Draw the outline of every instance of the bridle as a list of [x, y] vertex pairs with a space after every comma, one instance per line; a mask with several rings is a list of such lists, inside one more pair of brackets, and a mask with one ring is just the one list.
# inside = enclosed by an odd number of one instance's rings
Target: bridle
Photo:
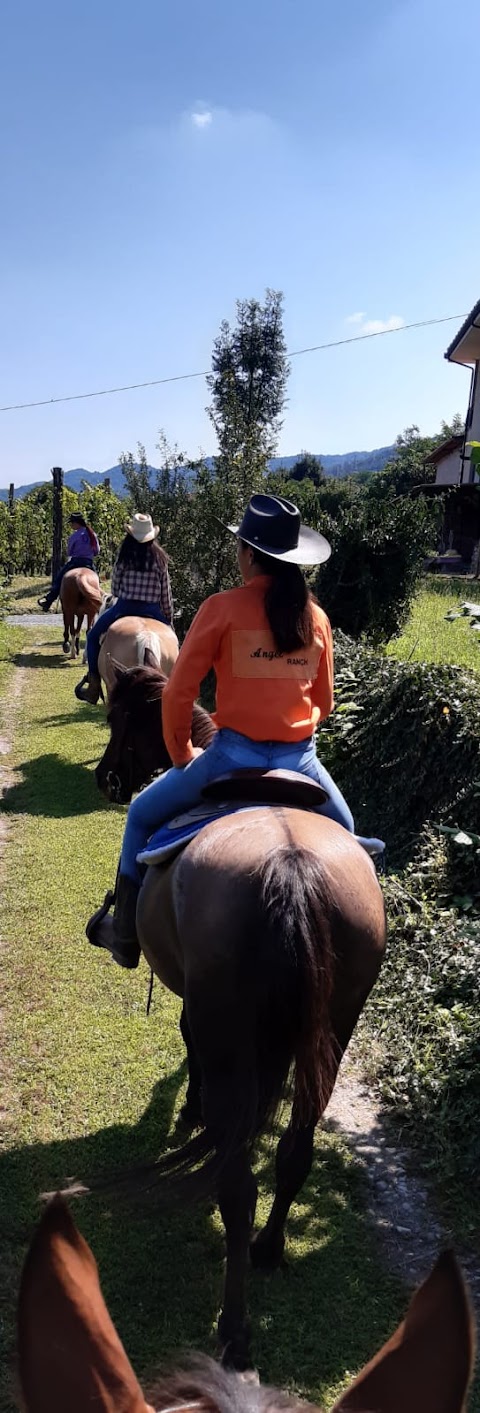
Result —
[[[141, 752], [126, 740], [130, 724], [130, 713], [127, 709], [124, 713], [124, 718], [120, 732], [116, 753], [117, 769], [109, 769], [106, 776], [106, 783], [111, 803], [122, 804], [122, 781], [118, 772], [120, 762], [125, 761], [124, 787], [128, 790], [130, 800], [135, 790], [134, 783], [134, 766], [136, 757], [142, 762]], [[154, 779], [156, 775], [162, 772], [163, 765], [154, 770], [145, 768], [146, 782]]]
[[[129, 790], [130, 799], [133, 792], [133, 786], [134, 746], [125, 743], [130, 720], [130, 713], [126, 710], [116, 753], [116, 758], [119, 763], [125, 757], [127, 767], [126, 772], [125, 785]], [[106, 777], [106, 783], [110, 797], [113, 803], [121, 804], [122, 782], [117, 771], [109, 770]]]

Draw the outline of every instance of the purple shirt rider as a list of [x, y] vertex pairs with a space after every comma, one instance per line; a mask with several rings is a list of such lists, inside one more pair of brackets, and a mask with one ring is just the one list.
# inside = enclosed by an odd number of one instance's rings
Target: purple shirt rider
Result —
[[67, 548], [68, 557], [95, 558], [99, 552], [99, 543], [95, 534], [93, 546], [86, 527], [77, 527], [69, 537]]

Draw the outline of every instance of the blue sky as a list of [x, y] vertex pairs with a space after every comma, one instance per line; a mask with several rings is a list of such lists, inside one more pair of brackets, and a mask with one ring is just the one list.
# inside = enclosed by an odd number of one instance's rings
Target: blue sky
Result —
[[[480, 192], [475, 96], [480, 32], [480, 7], [475, 0], [329, 0], [95, 0], [4, 0], [0, 70], [2, 216], [0, 222], [0, 404], [27, 401], [208, 368], [213, 338], [239, 296], [262, 295], [266, 285], [284, 290], [286, 342], [291, 350], [358, 332], [372, 321], [412, 320], [467, 312], [480, 294], [478, 259]], [[468, 375], [442, 360], [454, 325], [409, 332], [294, 359], [280, 451], [340, 451], [388, 444], [404, 426], [416, 420], [426, 433], [466, 406]], [[0, 484], [38, 479], [54, 464], [102, 470], [142, 439], [152, 461], [159, 427], [190, 454], [215, 450], [200, 380], [96, 400], [1, 414]]]

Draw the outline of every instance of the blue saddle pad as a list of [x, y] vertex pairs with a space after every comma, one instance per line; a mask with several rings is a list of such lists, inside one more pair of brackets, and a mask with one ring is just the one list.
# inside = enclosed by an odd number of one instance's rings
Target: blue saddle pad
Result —
[[[137, 862], [142, 865], [153, 865], [163, 862], [176, 853], [195, 837], [206, 826], [217, 819], [227, 817], [233, 814], [250, 812], [252, 809], [265, 808], [265, 805], [227, 802], [219, 804], [201, 804], [163, 824], [150, 838], [146, 847], [137, 856]], [[383, 841], [375, 838], [368, 839], [361, 836], [355, 836], [359, 844], [374, 858], [384, 853], [385, 847]]]
[[187, 843], [191, 841], [201, 830], [214, 820], [238, 813], [247, 812], [260, 806], [227, 802], [220, 804], [201, 804], [163, 824], [149, 839], [146, 849], [137, 855], [137, 863], [144, 865], [153, 865], [164, 861], [177, 852]]

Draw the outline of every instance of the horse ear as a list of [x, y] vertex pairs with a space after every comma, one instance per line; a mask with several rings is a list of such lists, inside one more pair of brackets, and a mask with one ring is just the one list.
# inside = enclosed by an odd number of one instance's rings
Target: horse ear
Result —
[[129, 669], [125, 667], [119, 662], [114, 662], [110, 659], [109, 665], [116, 685], [123, 681], [129, 674]]
[[88, 1246], [78, 1232], [68, 1209], [60, 1197], [56, 1197], [47, 1207], [30, 1247], [22, 1274], [18, 1318], [18, 1338], [20, 1374], [26, 1413], [84, 1413], [90, 1406], [102, 1413], [154, 1413], [147, 1404], [104, 1303], [96, 1263]]
[[474, 1341], [472, 1321], [467, 1294], [462, 1275], [453, 1253], [447, 1252], [441, 1256], [429, 1277], [414, 1295], [403, 1323], [335, 1405], [334, 1413], [365, 1413], [369, 1409], [379, 1413], [433, 1413], [460, 1413], [464, 1407], [474, 1359]]
[[151, 648], [147, 646], [144, 650], [144, 666], [155, 669], [162, 677], [163, 675], [160, 670], [159, 660], [157, 656]]

